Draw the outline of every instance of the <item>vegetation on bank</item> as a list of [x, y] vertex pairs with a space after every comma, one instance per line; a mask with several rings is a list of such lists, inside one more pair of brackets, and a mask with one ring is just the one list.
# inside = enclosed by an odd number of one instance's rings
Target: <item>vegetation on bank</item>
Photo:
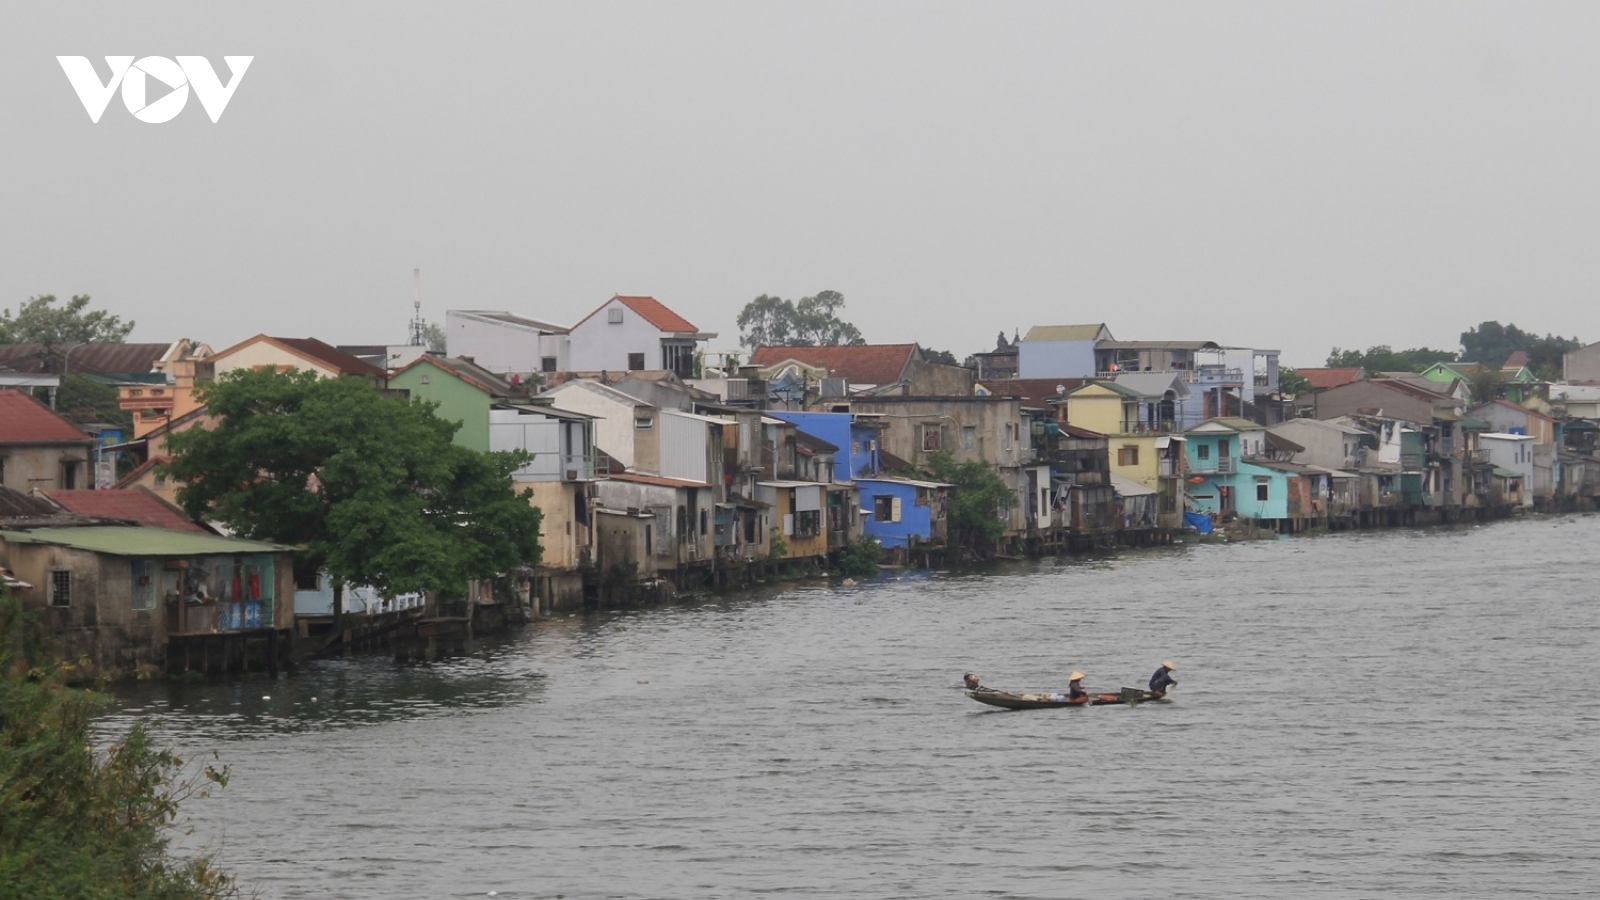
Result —
[[202, 772], [186, 776], [183, 762], [169, 750], [157, 749], [137, 723], [119, 743], [99, 753], [90, 744], [90, 722], [105, 700], [97, 692], [68, 688], [61, 683], [72, 667], [45, 662], [18, 600], [0, 591], [0, 895], [41, 900], [209, 900], [239, 895], [234, 879], [217, 870], [210, 855], [185, 860], [170, 853], [172, 830], [181, 803], [227, 784], [228, 769], [208, 765]]

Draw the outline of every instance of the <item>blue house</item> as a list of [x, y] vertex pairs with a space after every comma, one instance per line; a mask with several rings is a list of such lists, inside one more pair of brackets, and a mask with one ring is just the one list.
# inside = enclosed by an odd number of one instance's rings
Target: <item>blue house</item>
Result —
[[1097, 352], [1098, 342], [1113, 339], [1109, 330], [1102, 322], [1093, 324], [1033, 326], [1017, 346], [1019, 377], [1025, 379], [1048, 378], [1094, 377], [1097, 373], [1106, 370], [1110, 357]]
[[[1213, 418], [1191, 428], [1185, 434], [1185, 449], [1190, 476], [1186, 491], [1188, 508], [1197, 512], [1213, 513], [1224, 518], [1230, 513], [1255, 518], [1257, 500], [1256, 477], [1278, 474], [1243, 461], [1246, 456], [1260, 456], [1265, 449], [1266, 428], [1256, 423], [1239, 418]], [[1242, 502], [1247, 499], [1251, 502], [1247, 508]]]
[[883, 547], [891, 549], [909, 549], [925, 544], [943, 544], [946, 535], [948, 484], [882, 476], [857, 478], [857, 484], [864, 509], [863, 532], [877, 539]]
[[856, 416], [848, 413], [810, 412], [795, 412], [768, 410], [764, 415], [791, 423], [801, 432], [823, 440], [839, 448], [834, 457], [835, 469], [833, 478], [837, 482], [853, 482], [864, 476], [880, 474], [880, 428], [875, 417]]

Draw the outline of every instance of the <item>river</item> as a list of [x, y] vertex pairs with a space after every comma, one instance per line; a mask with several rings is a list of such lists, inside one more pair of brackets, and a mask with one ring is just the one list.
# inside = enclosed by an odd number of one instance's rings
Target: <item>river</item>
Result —
[[[137, 716], [192, 758], [215, 749], [234, 772], [226, 791], [187, 805], [196, 836], [220, 851], [223, 865], [266, 898], [830, 898], [1593, 897], [1600, 878], [1600, 702], [1587, 688], [1600, 656], [1600, 612], [1593, 583], [1600, 516], [1562, 516], [1455, 529], [1417, 529], [1174, 548], [1008, 565], [980, 575], [910, 573], [856, 586], [796, 586], [699, 602], [545, 620], [442, 665], [400, 667], [384, 656], [315, 663], [288, 677], [221, 685], [149, 684], [127, 690], [102, 724], [109, 734]], [[965, 670], [1002, 689], [1060, 689], [1076, 667], [1091, 690], [1140, 684], [1168, 657], [1181, 684], [1167, 703], [1006, 713], [976, 704], [958, 690]]]

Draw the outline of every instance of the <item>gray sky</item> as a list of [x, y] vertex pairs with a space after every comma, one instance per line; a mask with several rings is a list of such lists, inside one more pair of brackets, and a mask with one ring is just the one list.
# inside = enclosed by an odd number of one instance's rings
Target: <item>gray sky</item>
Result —
[[[1321, 365], [1331, 345], [1457, 346], [1459, 332], [1485, 319], [1599, 341], [1597, 202], [1600, 196], [1600, 3], [828, 3], [340, 3], [17, 4], [0, 33], [0, 308], [39, 293], [92, 293], [98, 306], [139, 321], [132, 340], [204, 339], [219, 347], [260, 332], [348, 343], [403, 342], [412, 309], [411, 268], [423, 268], [425, 317], [441, 321], [446, 308], [503, 308], [569, 325], [615, 293], [650, 293], [734, 349], [736, 312], [755, 295], [843, 291], [847, 316], [871, 342], [915, 341], [964, 356], [1031, 324], [1105, 321], [1119, 339], [1200, 339], [1283, 350], [1286, 365]], [[217, 125], [194, 100], [169, 124], [139, 123], [116, 98], [93, 125], [54, 57], [103, 55], [206, 55], [225, 79], [224, 54], [256, 57]]]

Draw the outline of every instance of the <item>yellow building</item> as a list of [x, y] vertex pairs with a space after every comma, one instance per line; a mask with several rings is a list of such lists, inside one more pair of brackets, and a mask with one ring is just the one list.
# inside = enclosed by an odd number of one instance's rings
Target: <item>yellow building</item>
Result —
[[1085, 384], [1065, 394], [1062, 411], [1066, 424], [1107, 436], [1110, 469], [1112, 473], [1155, 490], [1160, 494], [1159, 507], [1163, 526], [1176, 527], [1181, 520], [1181, 508], [1178, 503], [1179, 483], [1183, 475], [1183, 438], [1176, 434], [1176, 417], [1162, 415], [1168, 409], [1161, 400], [1110, 381], [1093, 381]]

